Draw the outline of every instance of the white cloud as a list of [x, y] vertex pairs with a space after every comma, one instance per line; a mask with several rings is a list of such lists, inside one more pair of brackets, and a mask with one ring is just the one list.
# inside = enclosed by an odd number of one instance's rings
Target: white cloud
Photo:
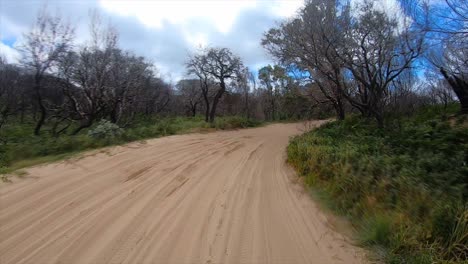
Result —
[[[401, 30], [408, 26], [412, 23], [412, 19], [404, 14], [401, 4], [398, 0], [372, 0], [374, 9], [381, 12], [385, 13], [388, 17], [396, 19], [398, 25], [398, 29]], [[359, 16], [360, 14], [359, 10], [359, 6], [363, 4], [366, 0], [351, 0], [351, 4], [355, 11], [355, 15]]]
[[100, 3], [103, 8], [108, 11], [119, 15], [128, 16], [136, 16], [140, 22], [147, 26], [159, 28], [163, 27], [165, 22], [181, 25], [194, 18], [199, 19], [206, 19], [214, 23], [218, 30], [225, 33], [229, 31], [238, 14], [243, 10], [247, 8], [254, 8], [256, 3], [252, 1], [240, 0], [233, 1], [229, 0], [214, 1], [204, 0], [199, 1], [187, 0], [167, 1], [169, 0], [151, 1], [139, 0], [133, 1], [125, 0], [121, 1], [107, 0], [101, 0]]
[[[187, 40], [195, 46], [208, 44], [205, 29], [204, 27], [196, 28], [190, 27], [190, 30], [187, 29], [193, 21], [204, 21], [215, 28], [219, 33], [226, 34], [230, 32], [234, 23], [241, 13], [247, 10], [253, 10], [265, 7], [263, 0], [200, 0], [196, 1], [192, 0], [160, 0], [156, 1], [138, 0], [124, 0], [120, 1], [110, 0], [100, 0], [100, 6], [108, 12], [122, 16], [132, 16], [136, 18], [143, 24], [148, 27], [159, 29], [163, 28], [167, 22], [181, 27]], [[284, 0], [268, 2], [268, 7], [272, 13], [279, 17], [284, 17], [291, 16], [302, 4], [304, 0]]]
[[[26, 1], [0, 0], [0, 40], [21, 42], [22, 33], [27, 32], [33, 24], [38, 10], [46, 4], [49, 11], [53, 13], [58, 12], [76, 28], [75, 44], [79, 45], [85, 42], [90, 37], [88, 28], [90, 11], [96, 10], [101, 14], [104, 22], [109, 21], [119, 32], [119, 41], [122, 48], [146, 57], [158, 67], [162, 75], [170, 75], [175, 79], [183, 77], [186, 71], [184, 64], [189, 52], [193, 51], [199, 46], [227, 47], [242, 58], [245, 64], [253, 70], [268, 63], [272, 63], [271, 59], [261, 46], [260, 41], [264, 32], [275, 25], [275, 21], [279, 21], [286, 17], [293, 15], [302, 4], [304, 0], [131, 0], [97, 0], [75, 1], [43, 0], [30, 0]], [[17, 61], [18, 53], [4, 42], [0, 47], [2, 52], [12, 61]]]
[[[398, 0], [373, 0], [374, 8], [379, 11], [386, 13], [388, 16], [392, 17], [396, 17], [400, 16], [403, 12], [400, 4]], [[351, 5], [355, 8], [356, 8], [360, 5], [361, 5], [366, 1], [362, 0], [351, 0]]]
[[20, 58], [20, 56], [17, 50], [7, 45], [0, 41], [0, 56], [4, 56], [6, 59], [8, 63], [18, 63]]

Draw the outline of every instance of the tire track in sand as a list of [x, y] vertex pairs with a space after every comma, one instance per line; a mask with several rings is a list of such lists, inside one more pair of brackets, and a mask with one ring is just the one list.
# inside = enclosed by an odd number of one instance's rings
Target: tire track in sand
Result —
[[351, 244], [347, 238], [331, 228], [327, 217], [296, 182], [292, 171], [285, 163], [285, 150], [289, 137], [300, 133], [297, 124], [276, 124], [261, 128], [203, 134], [182, 135], [150, 140], [143, 144], [135, 143], [107, 149], [108, 154], [98, 153], [74, 160], [30, 168], [28, 172], [31, 177], [0, 185], [0, 263], [217, 263], [364, 263], [364, 252]]

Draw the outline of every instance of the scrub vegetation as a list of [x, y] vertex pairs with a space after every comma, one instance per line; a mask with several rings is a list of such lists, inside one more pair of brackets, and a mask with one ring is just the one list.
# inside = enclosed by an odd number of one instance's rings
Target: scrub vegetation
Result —
[[341, 121], [331, 122], [317, 129], [292, 139], [288, 148], [288, 160], [306, 180], [308, 186], [338, 212], [348, 217], [358, 230], [358, 236], [363, 245], [375, 248], [381, 257], [389, 263], [439, 263], [443, 262], [458, 263], [467, 260], [468, 244], [468, 121], [466, 116], [453, 116], [459, 105], [451, 105], [445, 112], [438, 106], [422, 108], [413, 115], [402, 118], [388, 118], [385, 128], [379, 128], [375, 123], [353, 116]]

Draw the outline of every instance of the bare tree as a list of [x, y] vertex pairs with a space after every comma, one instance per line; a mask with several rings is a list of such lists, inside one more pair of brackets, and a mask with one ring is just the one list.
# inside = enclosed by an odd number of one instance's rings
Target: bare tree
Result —
[[193, 79], [183, 79], [178, 82], [177, 85], [179, 92], [183, 98], [184, 104], [190, 115], [191, 116], [195, 116], [197, 112], [198, 107], [202, 100], [202, 91], [199, 86], [199, 80]]
[[424, 43], [424, 32], [413, 31], [405, 17], [390, 17], [386, 12], [375, 9], [372, 1], [366, 1], [360, 8], [361, 16], [355, 20], [351, 19], [349, 26], [344, 33], [346, 45], [342, 53], [338, 53], [346, 68], [352, 75], [352, 80], [355, 84], [355, 89], [345, 94], [348, 100], [366, 116], [375, 118], [381, 127], [383, 125], [384, 111], [385, 107], [388, 103], [389, 89], [393, 81], [413, 67], [413, 62], [423, 53]]
[[[461, 109], [461, 113], [468, 113], [468, 12], [468, 0], [446, 0], [435, 2], [429, 4], [427, 0], [412, 1], [406, 0], [407, 4], [412, 10], [411, 15], [412, 19], [417, 22], [420, 27], [428, 33], [428, 40], [431, 44], [431, 48], [426, 56], [433, 71], [439, 72], [448, 83], [456, 95], [460, 103]], [[422, 17], [426, 19], [419, 19]]]
[[250, 117], [250, 99], [251, 87], [254, 91], [256, 88], [256, 80], [255, 76], [250, 70], [247, 66], [240, 71], [240, 72], [236, 82], [236, 87], [241, 94], [242, 94], [243, 100], [243, 112], [245, 117], [248, 118]]
[[[242, 63], [239, 57], [235, 56], [228, 48], [210, 48], [202, 50], [197, 54], [190, 57], [186, 65], [190, 73], [197, 75], [200, 81], [200, 87], [202, 90], [206, 105], [206, 121], [214, 122], [217, 106], [221, 97], [226, 91], [227, 86], [230, 81], [236, 78], [243, 67]], [[210, 85], [210, 82], [214, 82], [218, 87], [214, 95], [211, 103], [209, 102], [208, 93]]]
[[112, 72], [115, 68], [112, 64], [115, 60], [116, 53], [120, 52], [117, 46], [117, 32], [111, 27], [104, 28], [102, 25], [98, 16], [94, 15], [91, 20], [90, 29], [92, 33], [92, 37], [91, 44], [83, 47], [77, 52], [69, 52], [64, 60], [63, 66], [67, 68], [62, 69], [65, 76], [61, 77], [66, 79], [68, 83], [74, 85], [63, 91], [70, 100], [75, 113], [75, 120], [79, 120], [80, 124], [72, 134], [76, 134], [83, 129], [91, 126], [95, 120], [101, 114], [106, 111], [108, 105], [106, 101], [111, 96], [110, 85], [113, 79]]
[[7, 63], [6, 59], [0, 56], [0, 130], [7, 121], [8, 117], [14, 115], [23, 107], [21, 103], [23, 94], [26, 92], [24, 88], [25, 83], [22, 81], [23, 77], [20, 72], [19, 68]]
[[68, 24], [64, 22], [59, 15], [53, 16], [49, 14], [45, 8], [38, 13], [35, 25], [31, 31], [24, 36], [24, 42], [20, 49], [22, 56], [22, 64], [26, 67], [34, 72], [34, 85], [35, 99], [38, 105], [40, 111], [40, 115], [34, 130], [34, 135], [39, 135], [41, 129], [46, 119], [47, 111], [42, 94], [44, 76], [54, 70], [57, 64], [67, 53], [71, 48], [74, 35], [74, 29]]
[[446, 23], [436, 29], [444, 34], [444, 38], [442, 42], [442, 54], [433, 59], [433, 63], [439, 67], [441, 73], [450, 85], [455, 93], [461, 104], [461, 113], [468, 114], [468, 14], [468, 0], [462, 0], [454, 1], [452, 0], [446, 0], [445, 3], [450, 11], [449, 15], [445, 18]]
[[455, 101], [456, 96], [453, 90], [447, 80], [438, 78], [441, 76], [438, 76], [432, 72], [427, 72], [426, 75], [425, 91], [424, 92], [428, 95], [430, 99], [432, 104], [442, 104], [447, 109], [448, 104]]
[[210, 111], [211, 107], [210, 93], [210, 89], [212, 82], [211, 77], [206, 69], [205, 70], [206, 59], [202, 52], [204, 51], [199, 51], [199, 53], [191, 56], [186, 64], [187, 69], [189, 74], [196, 75], [199, 80], [199, 85], [205, 104], [205, 122], [209, 122]]
[[110, 80], [108, 86], [104, 91], [104, 101], [106, 109], [105, 115], [109, 116], [111, 122], [124, 124], [131, 121], [134, 115], [134, 110], [137, 110], [132, 106], [136, 102], [143, 91], [146, 79], [153, 77], [153, 72], [151, 69], [151, 64], [145, 61], [144, 57], [138, 57], [128, 52], [124, 52], [119, 49], [114, 49], [110, 69]]

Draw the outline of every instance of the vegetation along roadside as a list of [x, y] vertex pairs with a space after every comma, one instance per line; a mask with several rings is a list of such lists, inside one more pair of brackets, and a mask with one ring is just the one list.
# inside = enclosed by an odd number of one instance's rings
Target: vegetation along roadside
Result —
[[389, 118], [385, 128], [380, 128], [374, 123], [362, 118], [352, 117], [339, 121], [329, 123], [317, 129], [292, 139], [288, 148], [288, 160], [306, 180], [307, 185], [333, 209], [348, 217], [357, 229], [359, 240], [363, 245], [376, 249], [380, 258], [389, 263], [461, 263], [467, 260], [468, 248], [468, 131], [466, 116], [449, 115], [457, 110], [458, 105], [451, 105], [447, 113], [435, 115], [439, 107], [435, 106], [421, 109], [410, 117], [396, 119]]
[[[33, 126], [33, 122], [17, 123], [12, 123], [5, 126], [0, 132], [0, 137], [5, 142], [0, 149], [0, 174], [5, 174], [21, 168], [41, 163], [59, 160], [81, 151], [99, 148], [112, 145], [116, 145], [134, 141], [170, 135], [194, 132], [201, 132], [219, 129], [234, 129], [260, 126], [262, 122], [235, 116], [218, 118], [212, 123], [206, 123], [201, 115], [193, 117], [180, 117], [157, 119], [140, 119], [131, 126], [127, 128], [122, 128], [106, 120], [102, 120], [91, 127], [77, 135], [73, 135], [63, 134], [57, 137], [47, 133], [44, 133], [39, 136], [31, 135], [30, 131]], [[8, 180], [8, 177], [2, 177], [3, 180]]]

